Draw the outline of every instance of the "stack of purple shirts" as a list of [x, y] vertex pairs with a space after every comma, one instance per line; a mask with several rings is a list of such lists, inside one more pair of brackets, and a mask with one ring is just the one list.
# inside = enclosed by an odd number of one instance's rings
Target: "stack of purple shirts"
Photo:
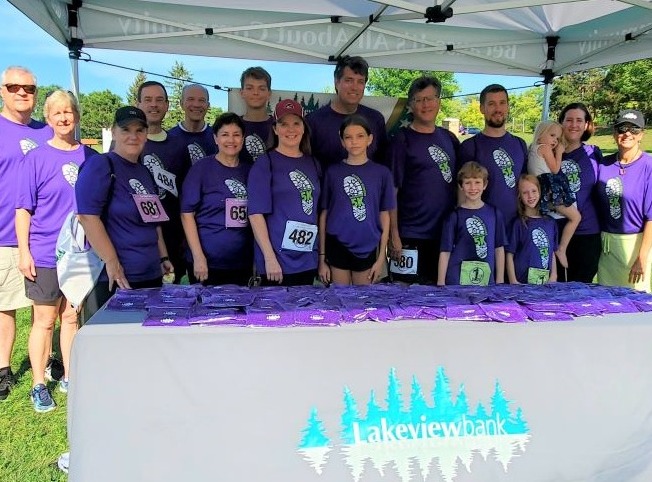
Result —
[[384, 322], [407, 320], [434, 320], [500, 322], [553, 321], [570, 321], [577, 317], [617, 313], [652, 312], [652, 295], [620, 287], [609, 287], [576, 283], [542, 285], [499, 285], [487, 287], [400, 285], [386, 284], [363, 286], [320, 288], [316, 287], [255, 287], [223, 286], [215, 287], [167, 285], [159, 289], [133, 290], [119, 290], [108, 303], [106, 309], [124, 311], [147, 310], [144, 326], [223, 325], [261, 327], [328, 326], [369, 321]]

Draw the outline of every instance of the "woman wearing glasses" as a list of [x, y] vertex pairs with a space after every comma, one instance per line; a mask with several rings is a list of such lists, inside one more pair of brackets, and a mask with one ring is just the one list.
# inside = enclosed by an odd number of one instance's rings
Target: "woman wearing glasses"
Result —
[[[602, 162], [603, 155], [599, 147], [586, 143], [595, 131], [592, 117], [586, 105], [578, 102], [566, 105], [559, 114], [558, 121], [562, 126], [565, 148], [562, 159], [561, 170], [569, 181], [570, 190], [575, 194], [578, 209], [581, 215], [581, 220], [566, 250], [568, 268], [564, 269], [561, 264], [557, 264], [558, 281], [577, 281], [587, 283], [592, 282], [597, 272], [601, 246], [598, 216], [592, 194], [596, 181], [596, 173], [597, 165]], [[558, 220], [558, 231], [562, 232], [567, 220], [563, 218]]]
[[79, 167], [94, 154], [93, 150], [82, 145], [74, 138], [74, 131], [80, 117], [78, 104], [72, 93], [57, 89], [47, 97], [43, 109], [45, 119], [54, 132], [54, 136], [46, 143], [28, 152], [16, 172], [16, 181], [17, 188], [15, 222], [19, 253], [19, 268], [24, 276], [26, 296], [33, 301], [34, 318], [28, 341], [29, 356], [33, 374], [33, 389], [30, 395], [36, 412], [48, 412], [56, 407], [45, 384], [45, 369], [49, 354], [56, 318], [60, 319], [60, 344], [64, 368], [64, 376], [59, 383], [59, 391], [66, 393], [68, 388], [68, 374], [71, 346], [78, 327], [77, 312], [62, 294], [58, 283], [56, 265], [56, 243], [60, 229], [66, 217], [75, 207], [74, 187]]
[[393, 168], [394, 180], [397, 191], [397, 210], [391, 212], [390, 241], [390, 272], [393, 279], [405, 282], [436, 283], [442, 228], [445, 215], [454, 208], [457, 189], [457, 156], [460, 143], [456, 136], [447, 129], [435, 125], [440, 106], [441, 82], [435, 77], [425, 76], [414, 80], [408, 91], [408, 101], [413, 117], [410, 125], [399, 129], [390, 142], [390, 164]]
[[598, 283], [606, 285], [631, 287], [652, 293], [650, 249], [652, 245], [652, 157], [641, 149], [641, 144], [645, 123], [643, 114], [639, 111], [630, 109], [621, 111], [614, 125], [614, 138], [617, 144], [618, 150], [615, 154], [605, 157], [597, 171], [597, 208], [601, 218], [602, 251], [598, 266]]

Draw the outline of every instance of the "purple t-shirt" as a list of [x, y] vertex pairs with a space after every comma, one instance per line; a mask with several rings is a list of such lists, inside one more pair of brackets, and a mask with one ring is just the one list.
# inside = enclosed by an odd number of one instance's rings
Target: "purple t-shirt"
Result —
[[456, 202], [456, 178], [458, 167], [457, 154], [460, 144], [456, 136], [442, 128], [436, 128], [434, 132], [429, 134], [417, 132], [410, 128], [400, 128], [390, 142], [390, 162], [393, 169], [395, 186], [398, 190], [397, 200], [399, 233], [402, 238], [437, 239], [440, 234], [444, 216], [453, 209]]
[[523, 140], [509, 133], [499, 137], [490, 137], [480, 133], [466, 140], [461, 144], [460, 155], [460, 167], [467, 161], [476, 161], [487, 169], [489, 174], [488, 186], [483, 196], [483, 200], [497, 207], [502, 213], [507, 224], [511, 223], [513, 219], [517, 217], [518, 179], [520, 175], [527, 172], [527, 147]]
[[199, 132], [188, 132], [180, 123], [168, 131], [170, 137], [179, 137], [186, 146], [191, 163], [193, 164], [204, 157], [213, 155], [217, 152], [217, 148], [211, 127], [206, 123], [204, 129]]
[[[181, 213], [194, 213], [200, 242], [209, 268], [214, 269], [236, 269], [251, 268], [253, 253], [253, 239], [250, 226], [242, 227], [226, 227], [226, 216], [230, 214], [226, 209], [227, 199], [247, 200], [246, 184], [251, 164], [240, 162], [237, 167], [228, 167], [217, 161], [213, 155], [197, 161], [190, 170], [184, 182], [181, 206]], [[186, 257], [192, 263], [192, 254], [188, 248]]]
[[[314, 242], [312, 251], [308, 252], [281, 248], [287, 223], [292, 221], [317, 226], [320, 191], [319, 167], [315, 159], [309, 156], [298, 158], [287, 157], [276, 151], [272, 151], [259, 157], [252, 167], [248, 179], [247, 189], [249, 194], [248, 213], [265, 215], [270, 241], [283, 272], [287, 274], [298, 273], [318, 268], [318, 242]], [[265, 265], [262, 252], [255, 242], [254, 258], [258, 274], [265, 274]]]
[[350, 165], [344, 162], [331, 165], [326, 171], [320, 203], [320, 207], [327, 210], [326, 225], [326, 232], [334, 236], [350, 251], [358, 257], [366, 256], [378, 247], [382, 232], [382, 226], [380, 222], [380, 212], [394, 209], [396, 204], [391, 173], [388, 168], [368, 160], [364, 165]]
[[446, 285], [460, 285], [460, 273], [462, 261], [482, 261], [488, 263], [492, 273], [489, 283], [494, 285], [495, 279], [495, 249], [507, 245], [504, 219], [502, 214], [498, 209], [486, 203], [479, 209], [470, 209], [459, 207], [449, 214], [444, 223], [441, 244], [441, 252], [451, 252], [445, 281]]
[[528, 283], [528, 268], [552, 270], [553, 253], [557, 250], [557, 224], [551, 217], [529, 218], [524, 221], [518, 216], [513, 222], [511, 228], [509, 243], [506, 247], [506, 251], [513, 254], [516, 278], [521, 283]]
[[[129, 162], [113, 152], [105, 154], [96, 155], [88, 159], [80, 171], [75, 190], [78, 214], [95, 215], [101, 216], [108, 235], [115, 249], [128, 281], [145, 281], [161, 278], [160, 258], [158, 248], [157, 223], [146, 223], [142, 220], [132, 194], [157, 194], [157, 188], [151, 175], [142, 164]], [[115, 174], [112, 196], [109, 192], [111, 185], [111, 166], [108, 157], [112, 159]], [[108, 279], [104, 270], [100, 278], [105, 281]]]
[[97, 153], [91, 149], [82, 145], [72, 151], [59, 150], [45, 143], [43, 145], [28, 152], [20, 163], [15, 182], [17, 187], [15, 207], [25, 209], [32, 214], [29, 231], [29, 247], [36, 267], [49, 268], [56, 268], [56, 242], [63, 223], [67, 215], [75, 209], [75, 197], [74, 186], [77, 180], [79, 168], [86, 159]]
[[15, 199], [16, 193], [15, 170], [19, 162], [28, 151], [44, 143], [53, 137], [53, 132], [50, 127], [40, 122], [33, 120], [27, 125], [19, 124], [11, 121], [0, 114], [0, 246], [7, 247], [17, 247], [17, 241], [15, 231]]
[[633, 234], [642, 232], [646, 222], [652, 220], [652, 156], [644, 152], [638, 160], [623, 166], [622, 173], [617, 158], [617, 154], [606, 156], [598, 166], [596, 192], [596, 206], [601, 217], [601, 229], [606, 232], [616, 234]]
[[[338, 163], [347, 157], [347, 153], [341, 142], [339, 131], [341, 125], [348, 115], [339, 113], [332, 109], [330, 103], [307, 115], [306, 120], [310, 128], [310, 136], [312, 152], [314, 156], [320, 163], [323, 169], [332, 164]], [[367, 152], [369, 159], [386, 165], [387, 138], [385, 120], [382, 114], [376, 110], [359, 104], [356, 113], [366, 118], [370, 125], [373, 136], [372, 144], [368, 147]]]
[[582, 217], [579, 225], [575, 233], [581, 235], [597, 234], [600, 230], [598, 216], [593, 197], [593, 190], [596, 183], [596, 177], [597, 165], [602, 162], [602, 153], [598, 146], [583, 144], [580, 147], [569, 153], [564, 153], [561, 166], [561, 170], [567, 177], [571, 190], [576, 196], [578, 208]]
[[244, 145], [239, 157], [241, 161], [250, 162], [254, 162], [258, 157], [267, 151], [268, 143], [272, 136], [272, 127], [274, 120], [270, 116], [267, 120], [258, 122], [253, 121], [249, 121], [242, 119], [245, 126], [244, 139]]

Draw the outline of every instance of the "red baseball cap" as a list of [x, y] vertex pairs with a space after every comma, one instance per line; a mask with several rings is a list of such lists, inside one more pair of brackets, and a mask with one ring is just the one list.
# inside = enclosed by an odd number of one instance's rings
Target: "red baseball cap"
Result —
[[303, 119], [303, 109], [299, 103], [291, 99], [285, 99], [280, 101], [276, 104], [275, 111], [275, 120], [280, 120], [284, 116], [289, 114], [293, 114]]

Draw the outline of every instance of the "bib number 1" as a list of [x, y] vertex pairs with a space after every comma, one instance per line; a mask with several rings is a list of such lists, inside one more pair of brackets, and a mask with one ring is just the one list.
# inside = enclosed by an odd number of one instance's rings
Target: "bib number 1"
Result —
[[154, 194], [132, 194], [133, 198], [142, 220], [147, 223], [168, 221], [169, 218], [162, 205], [158, 196]]
[[225, 201], [225, 226], [228, 228], [243, 228], [249, 225], [248, 224], [247, 199], [227, 198]]
[[418, 266], [418, 250], [414, 249], [402, 249], [400, 259], [398, 260], [390, 260], [390, 272], [405, 275], [416, 275]]
[[317, 226], [309, 224], [292, 221], [287, 221], [285, 231], [283, 237], [282, 248], [295, 251], [312, 252], [317, 236]]

